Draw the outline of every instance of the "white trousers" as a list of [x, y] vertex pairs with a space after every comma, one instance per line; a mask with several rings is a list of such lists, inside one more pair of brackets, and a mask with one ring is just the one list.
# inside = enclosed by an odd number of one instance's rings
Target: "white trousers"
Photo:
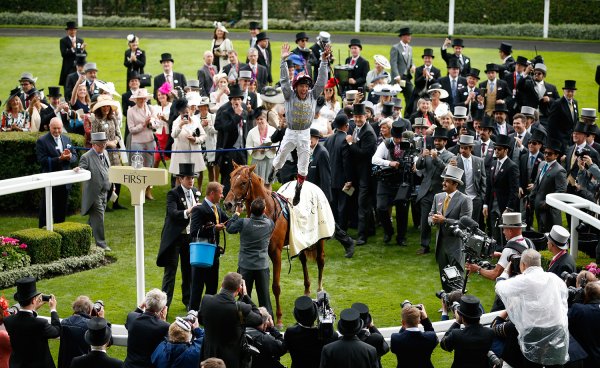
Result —
[[297, 150], [298, 162], [297, 166], [299, 175], [304, 176], [308, 175], [308, 171], [310, 152], [310, 129], [300, 130], [294, 130], [287, 128], [278, 152], [273, 162], [273, 167], [277, 170], [281, 169], [285, 163], [286, 158], [289, 153], [295, 149]]

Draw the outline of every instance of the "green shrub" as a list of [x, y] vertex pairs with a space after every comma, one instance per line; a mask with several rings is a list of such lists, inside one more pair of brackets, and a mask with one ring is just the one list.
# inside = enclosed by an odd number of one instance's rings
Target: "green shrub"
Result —
[[89, 253], [92, 237], [92, 230], [89, 225], [85, 224], [70, 222], [63, 222], [65, 223], [55, 224], [53, 228], [55, 232], [56, 232], [62, 236], [61, 249], [60, 257], [65, 258], [75, 256], [81, 256]]
[[[591, 258], [585, 253], [579, 250], [576, 262], [576, 271], [578, 272], [584, 269], [584, 267], [595, 261], [595, 260]], [[540, 252], [542, 259], [541, 257], [542, 269], [547, 270], [552, 259], [554, 255], [550, 251], [546, 250]]]
[[0, 236], [0, 271], [7, 271], [13, 269], [25, 267], [30, 265], [30, 258], [26, 251], [27, 245], [18, 239]]
[[[36, 174], [40, 173], [40, 166], [37, 161], [35, 149], [36, 142], [39, 137], [45, 133], [19, 132], [5, 132], [0, 135], [0, 168], [0, 180], [5, 179]], [[0, 214], [4, 215], [16, 213], [38, 213], [40, 201], [43, 193], [43, 189], [23, 192], [4, 196], [0, 196]], [[80, 183], [76, 183], [72, 185], [68, 207], [70, 214], [80, 207], [81, 195]], [[84, 142], [84, 137], [76, 134], [67, 134], [75, 146], [83, 146]]]
[[59, 259], [61, 254], [61, 242], [62, 238], [60, 234], [42, 229], [25, 229], [11, 233], [9, 237], [15, 238], [26, 244], [27, 244], [27, 251], [31, 259], [31, 264], [48, 263]]

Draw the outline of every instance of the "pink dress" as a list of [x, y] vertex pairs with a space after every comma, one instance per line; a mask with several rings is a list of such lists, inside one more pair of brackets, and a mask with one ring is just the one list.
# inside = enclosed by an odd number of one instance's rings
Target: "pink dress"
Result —
[[8, 335], [7, 331], [0, 326], [0, 368], [9, 368], [9, 361], [11, 353], [11, 348], [9, 335]]

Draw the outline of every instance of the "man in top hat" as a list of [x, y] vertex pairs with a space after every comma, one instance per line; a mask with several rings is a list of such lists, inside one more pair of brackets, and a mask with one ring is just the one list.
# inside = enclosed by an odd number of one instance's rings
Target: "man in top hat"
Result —
[[314, 325], [318, 317], [317, 307], [314, 301], [308, 296], [302, 296], [295, 299], [293, 314], [297, 324], [287, 328], [284, 335], [284, 340], [289, 351], [292, 363], [291, 367], [318, 367], [321, 359], [321, 353], [324, 346], [329, 343], [338, 340], [338, 334], [332, 329], [324, 329], [322, 338], [318, 335], [322, 334], [319, 329]]
[[564, 271], [571, 273], [576, 272], [576, 265], [574, 259], [568, 252], [570, 235], [569, 231], [560, 225], [554, 225], [548, 233], [546, 233], [548, 250], [552, 253], [553, 256], [550, 263], [547, 271], [555, 274], [561, 278]]
[[89, 170], [91, 174], [91, 179], [83, 183], [83, 189], [81, 215], [89, 215], [89, 224], [92, 228], [92, 232], [97, 246], [107, 251], [111, 250], [107, 244], [105, 239], [104, 226], [104, 215], [106, 207], [107, 192], [111, 189], [111, 185], [108, 175], [108, 170], [110, 166], [110, 161], [107, 152], [105, 151], [107, 139], [105, 132], [91, 133], [92, 148], [82, 155], [79, 164], [75, 169], [77, 172], [79, 168]]
[[441, 84], [442, 88], [448, 93], [448, 97], [442, 101], [447, 102], [451, 109], [453, 110], [456, 105], [460, 103], [459, 90], [466, 88], [467, 83], [466, 79], [460, 75], [460, 66], [458, 63], [458, 59], [453, 58], [448, 61], [448, 75], [443, 77], [439, 78], [437, 82]]
[[259, 50], [256, 48], [251, 48], [248, 50], [247, 57], [248, 61], [247, 66], [247, 70], [251, 71], [251, 78], [257, 81], [257, 91], [262, 91], [264, 87], [270, 84], [268, 80], [269, 75], [268, 71], [266, 67], [258, 63], [259, 55]]
[[[452, 234], [450, 227], [464, 216], [472, 217], [472, 202], [468, 196], [458, 190], [458, 187], [464, 185], [461, 179], [464, 174], [464, 170], [452, 165], [448, 165], [445, 172], [441, 177], [443, 178], [442, 191], [434, 196], [433, 203], [428, 216], [428, 222], [432, 225], [438, 225], [439, 227], [436, 238], [436, 256], [441, 278], [444, 269], [448, 266], [455, 266], [459, 271], [461, 275], [464, 273], [464, 255], [461, 250], [462, 240]], [[442, 283], [446, 292], [453, 291]]]
[[[460, 71], [460, 76], [466, 77], [470, 71], [471, 67], [470, 59], [465, 55], [462, 52], [464, 48], [464, 43], [463, 39], [457, 38], [452, 39], [450, 38], [446, 38], [441, 48], [441, 56], [448, 66], [451, 59], [457, 59]], [[451, 54], [448, 54], [447, 48], [451, 45], [455, 53]]]
[[[392, 67], [392, 78], [396, 83], [403, 84], [399, 81], [405, 81], [402, 92], [406, 101], [409, 101], [413, 91], [413, 85], [411, 81], [416, 70], [416, 68], [413, 62], [413, 50], [409, 43], [412, 39], [412, 33], [408, 27], [403, 27], [398, 32], [398, 38], [399, 36], [401, 41], [391, 47], [390, 52], [390, 63]], [[412, 111], [407, 112], [406, 118], [411, 115]]]
[[476, 68], [470, 68], [470, 71], [466, 75], [466, 79], [467, 83], [463, 88], [458, 90], [458, 97], [459, 103], [467, 108], [467, 114], [472, 120], [474, 115], [478, 115], [479, 111], [479, 102], [477, 98], [481, 92], [477, 85], [480, 79], [480, 70]]
[[362, 328], [357, 335], [360, 340], [372, 346], [376, 349], [378, 358], [378, 367], [381, 368], [381, 357], [389, 352], [389, 346], [380, 332], [376, 327], [373, 322], [372, 316], [369, 312], [369, 307], [363, 303], [357, 302], [352, 304], [351, 308], [359, 312], [362, 323]]
[[98, 69], [96, 63], [92, 62], [87, 62], [84, 66], [84, 72], [85, 74], [82, 78], [81, 76], [75, 84], [73, 88], [74, 93], [76, 94], [78, 88], [81, 84], [85, 83], [88, 93], [90, 97], [100, 93], [100, 88], [94, 83], [98, 80], [97, 75]]
[[297, 55], [301, 57], [303, 62], [304, 68], [306, 70], [310, 73], [309, 65], [315, 64], [314, 60], [314, 56], [311, 49], [307, 46], [309, 39], [309, 35], [305, 32], [298, 32], [295, 37], [295, 42], [298, 46], [292, 50], [292, 53]]
[[507, 120], [508, 114], [508, 109], [505, 103], [496, 103], [493, 110], [494, 124], [494, 136], [505, 135], [510, 136], [514, 134], [515, 132], [514, 128], [509, 124]]
[[257, 42], [257, 36], [260, 32], [261, 28], [258, 22], [254, 21], [250, 21], [249, 24], [249, 33], [251, 37], [249, 41], [251, 49], [255, 47]]
[[441, 77], [441, 71], [433, 65], [434, 56], [433, 49], [429, 48], [425, 48], [422, 54], [423, 64], [415, 69], [415, 87], [413, 91], [411, 99], [408, 103], [413, 107], [413, 111], [415, 111], [414, 106], [420, 97], [427, 94], [427, 92], [431, 86], [437, 79]]
[[494, 157], [495, 157], [494, 152], [495, 143], [491, 136], [494, 136], [494, 123], [490, 117], [484, 116], [483, 120], [480, 124], [479, 141], [480, 139], [480, 155], [484, 160], [484, 162], [488, 176], [489, 176], [490, 170]]
[[525, 218], [526, 223], [531, 226], [533, 223], [533, 216], [534, 210], [533, 206], [530, 206], [531, 200], [529, 186], [534, 183], [538, 174], [540, 165], [545, 161], [543, 151], [543, 145], [546, 141], [546, 135], [540, 130], [534, 129], [527, 142], [527, 151], [522, 154], [519, 158], [519, 193], [522, 217]]
[[538, 231], [544, 233], [549, 232], [553, 225], [558, 225], [562, 224], [562, 216], [560, 210], [547, 205], [546, 200], [546, 196], [551, 193], [562, 193], [566, 192], [567, 186], [566, 171], [564, 167], [557, 161], [564, 153], [561, 142], [555, 139], [549, 138], [544, 148], [544, 152], [545, 163], [538, 166], [538, 173], [533, 183], [529, 184], [528, 188], [531, 192], [530, 197], [531, 203], [534, 207], [536, 217], [538, 225]]
[[30, 101], [34, 93], [38, 91], [36, 88], [35, 84], [38, 78], [37, 77], [33, 77], [32, 73], [25, 72], [20, 75], [19, 82], [21, 89], [19, 97], [20, 97], [22, 104], [24, 108], [30, 108]]
[[442, 174], [446, 166], [455, 156], [445, 148], [448, 141], [448, 136], [445, 128], [440, 127], [435, 129], [432, 137], [434, 141], [434, 148], [430, 150], [425, 147], [416, 163], [416, 169], [422, 172], [423, 178], [416, 197], [416, 203], [420, 205], [421, 211], [420, 225], [421, 229], [421, 249], [416, 253], [421, 254], [429, 253], [430, 249], [431, 231], [431, 226], [429, 220], [429, 215], [432, 207], [435, 194], [441, 192], [443, 188], [442, 179]]
[[63, 127], [65, 127], [69, 132], [70, 126], [69, 121], [70, 111], [69, 104], [63, 100], [61, 101], [62, 94], [60, 92], [60, 87], [48, 87], [47, 97], [49, 97], [49, 105], [44, 109], [40, 112], [41, 118], [40, 131], [45, 131], [49, 130], [49, 125], [51, 120], [56, 117], [60, 119], [63, 123]]
[[[322, 58], [322, 54], [324, 53], [327, 46], [331, 47], [331, 34], [322, 30], [316, 38], [316, 43], [310, 47], [312, 54], [312, 67], [313, 65], [312, 76], [313, 80], [317, 80], [319, 72], [320, 65]], [[333, 55], [329, 52], [328, 57], [328, 62], [332, 65], [334, 61]], [[306, 74], [310, 74], [307, 68]], [[330, 77], [328, 74], [326, 80]]]
[[518, 56], [516, 62], [514, 71], [508, 73], [501, 78], [507, 83], [510, 93], [505, 101], [509, 110], [510, 117], [519, 112], [522, 105], [522, 95], [519, 86], [519, 82], [528, 76], [528, 71], [525, 70], [530, 64], [528, 59], [523, 56]]
[[487, 182], [486, 170], [483, 159], [474, 153], [480, 150], [479, 146], [476, 144], [472, 135], [462, 134], [459, 139], [458, 145], [460, 154], [454, 159], [450, 160], [449, 164], [457, 167], [463, 170], [463, 176], [460, 178], [463, 184], [459, 185], [458, 189], [468, 197], [472, 202], [472, 218], [478, 222], [480, 221], [484, 200]]
[[204, 64], [197, 72], [197, 76], [201, 89], [201, 96], [209, 96], [216, 86], [214, 82], [214, 77], [218, 72], [215, 65], [213, 65], [214, 57], [213, 53], [209, 50], [206, 50], [203, 55]]
[[281, 51], [281, 64], [280, 68], [282, 89], [285, 99], [285, 106], [287, 118], [287, 128], [278, 152], [273, 162], [273, 168], [267, 181], [271, 183], [277, 171], [283, 167], [287, 156], [292, 150], [296, 149], [298, 156], [298, 172], [295, 193], [293, 200], [294, 205], [299, 204], [302, 185], [308, 173], [310, 150], [310, 126], [314, 117], [317, 99], [323, 91], [326, 83], [328, 62], [331, 49], [328, 44], [321, 56], [319, 76], [314, 85], [312, 79], [306, 73], [298, 73], [291, 82], [285, 60], [291, 55], [288, 43], [283, 43]]
[[359, 312], [352, 308], [342, 310], [338, 324], [338, 331], [342, 336], [339, 340], [326, 345], [323, 349], [319, 366], [322, 368], [345, 367], [368, 368], [379, 366], [378, 362], [377, 351], [374, 347], [360, 340], [356, 335], [362, 330], [362, 322]]
[[510, 92], [508, 86], [504, 80], [498, 78], [499, 70], [499, 65], [491, 63], [493, 64], [486, 64], [486, 68], [485, 72], [487, 76], [487, 79], [479, 84], [480, 92], [478, 99], [479, 104], [483, 105], [486, 114], [489, 116], [493, 115], [496, 104], [504, 104], [506, 99], [509, 95]]
[[496, 159], [491, 165], [489, 174], [487, 179], [486, 194], [483, 211], [483, 215], [487, 219], [488, 229], [498, 244], [503, 244], [501, 237], [496, 226], [496, 223], [504, 211], [520, 211], [518, 194], [519, 182], [519, 170], [517, 164], [512, 161], [507, 155], [512, 144], [511, 137], [504, 135], [498, 135], [494, 147]]
[[[594, 164], [599, 164], [600, 156], [597, 151], [587, 144], [587, 137], [589, 133], [587, 126], [582, 123], [577, 123], [572, 134], [572, 138], [573, 144], [566, 151], [563, 164], [566, 170], [567, 180], [567, 193], [573, 194], [577, 194], [577, 184], [576, 180], [579, 173], [578, 156], [589, 156]], [[567, 216], [569, 222], [571, 217]]]
[[64, 89], [64, 93], [66, 101], [70, 101], [74, 87], [81, 76], [85, 76], [85, 71], [84, 67], [87, 62], [85, 53], [84, 55], [80, 55], [76, 56], [75, 61], [75, 66], [76, 70], [66, 76], [65, 80]]
[[69, 74], [76, 71], [75, 64], [76, 58], [81, 56], [85, 57], [88, 53], [85, 49], [87, 45], [82, 38], [77, 37], [77, 31], [78, 29], [74, 21], [68, 21], [65, 28], [67, 35], [60, 39], [59, 45], [62, 58], [62, 65], [59, 80], [59, 86], [65, 86], [66, 79]]
[[187, 310], [189, 304], [191, 281], [191, 273], [189, 244], [192, 238], [190, 234], [190, 221], [193, 208], [200, 205], [200, 192], [194, 186], [194, 179], [199, 175], [194, 170], [194, 163], [179, 163], [179, 176], [181, 184], [170, 190], [167, 195], [167, 207], [156, 264], [160, 267], [164, 267], [162, 289], [167, 295], [167, 306], [171, 305], [179, 259], [181, 261], [182, 301]]
[[111, 328], [105, 319], [100, 317], [92, 317], [87, 323], [88, 330], [86, 332], [84, 337], [86, 342], [91, 346], [91, 351], [87, 354], [73, 359], [71, 367], [76, 368], [98, 368], [102, 367], [113, 368], [119, 368], [123, 366], [123, 361], [108, 356], [107, 351], [112, 335]]
[[502, 65], [500, 65], [498, 71], [501, 77], [515, 70], [515, 60], [512, 55], [512, 44], [507, 43], [502, 41], [498, 49], [499, 51], [499, 57], [502, 61]]
[[246, 108], [250, 122], [250, 126], [254, 126], [254, 110], [256, 110], [258, 106], [258, 95], [254, 92], [250, 91], [250, 85], [253, 79], [252, 70], [246, 65], [240, 70], [237, 81], [239, 86], [243, 93], [242, 101], [242, 105]]
[[560, 99], [556, 86], [546, 81], [547, 71], [546, 65], [540, 63], [533, 65], [528, 65], [525, 72], [526, 76], [519, 81], [517, 87], [522, 105], [532, 107], [539, 110], [540, 114], [540, 119], [545, 123], [547, 122], [550, 109], [556, 100]]
[[173, 70], [174, 60], [170, 53], [162, 53], [159, 61], [162, 67], [162, 72], [154, 77], [154, 82], [153, 96], [157, 96], [157, 91], [165, 82], [169, 82], [173, 88], [179, 87], [184, 88], [187, 84], [186, 77], [182, 73], [174, 72]]
[[[479, 298], [472, 295], [463, 295], [460, 300], [460, 304], [456, 309], [456, 320], [446, 332], [440, 343], [440, 347], [444, 350], [450, 352], [454, 351], [454, 359], [452, 367], [484, 367], [488, 366], [488, 351], [490, 351], [494, 337], [494, 333], [491, 329], [480, 324], [480, 318], [483, 313]], [[461, 324], [464, 324], [465, 328], [461, 330]]]
[[348, 85], [344, 85], [343, 87], [342, 96], [346, 90], [357, 90], [360, 88], [364, 88], [366, 84], [366, 76], [370, 69], [370, 65], [368, 61], [360, 55], [362, 48], [361, 41], [358, 39], [351, 39], [348, 46], [350, 50], [350, 56], [345, 60], [345, 64], [350, 67]]
[[258, 64], [264, 66], [267, 71], [267, 81], [270, 86], [273, 81], [271, 70], [272, 58], [271, 50], [269, 46], [270, 45], [269, 38], [265, 32], [261, 32], [257, 34], [257, 39], [255, 47], [258, 51]]
[[[61, 171], [70, 169], [71, 165], [77, 163], [77, 153], [71, 148], [72, 143], [69, 137], [63, 133], [63, 124], [61, 118], [55, 117], [50, 120], [48, 133], [40, 137], [36, 142], [36, 154], [37, 160], [40, 165], [42, 173], [47, 173]], [[68, 200], [71, 184], [66, 185], [58, 185], [52, 187], [53, 208], [53, 223], [61, 223], [65, 221], [68, 205]], [[40, 203], [39, 224], [40, 229], [46, 225], [46, 211], [44, 195], [43, 194]]]
[[559, 139], [564, 146], [568, 146], [570, 137], [576, 124], [579, 120], [578, 103], [574, 98], [576, 87], [576, 81], [572, 80], [565, 80], [563, 88], [563, 97], [555, 101], [551, 106], [548, 115], [548, 133], [550, 137]]
[[522, 113], [518, 113], [513, 115], [512, 122], [512, 126], [514, 130], [513, 134], [509, 134], [511, 138], [513, 138], [515, 144], [512, 148], [512, 152], [511, 159], [518, 164], [520, 155], [525, 153], [527, 150], [527, 145], [528, 141], [531, 136], [531, 133], [527, 131], [527, 119]]
[[36, 290], [36, 280], [32, 277], [25, 277], [16, 281], [17, 291], [14, 295], [14, 299], [19, 302], [20, 306], [19, 312], [4, 319], [4, 325], [9, 336], [12, 350], [10, 354], [10, 367], [19, 368], [42, 367], [55, 367], [47, 340], [58, 338], [61, 332], [61, 324], [57, 310], [57, 302], [55, 296], [51, 295], [47, 303], [50, 309], [50, 324], [45, 318], [38, 318], [37, 312], [45, 303], [42, 293]]

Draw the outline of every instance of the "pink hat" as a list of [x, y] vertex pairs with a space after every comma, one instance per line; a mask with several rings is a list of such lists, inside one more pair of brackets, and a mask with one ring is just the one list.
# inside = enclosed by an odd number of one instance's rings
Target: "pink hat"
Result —
[[161, 85], [161, 87], [157, 90], [163, 94], [168, 95], [173, 89], [172, 85], [168, 82], [166, 82]]

